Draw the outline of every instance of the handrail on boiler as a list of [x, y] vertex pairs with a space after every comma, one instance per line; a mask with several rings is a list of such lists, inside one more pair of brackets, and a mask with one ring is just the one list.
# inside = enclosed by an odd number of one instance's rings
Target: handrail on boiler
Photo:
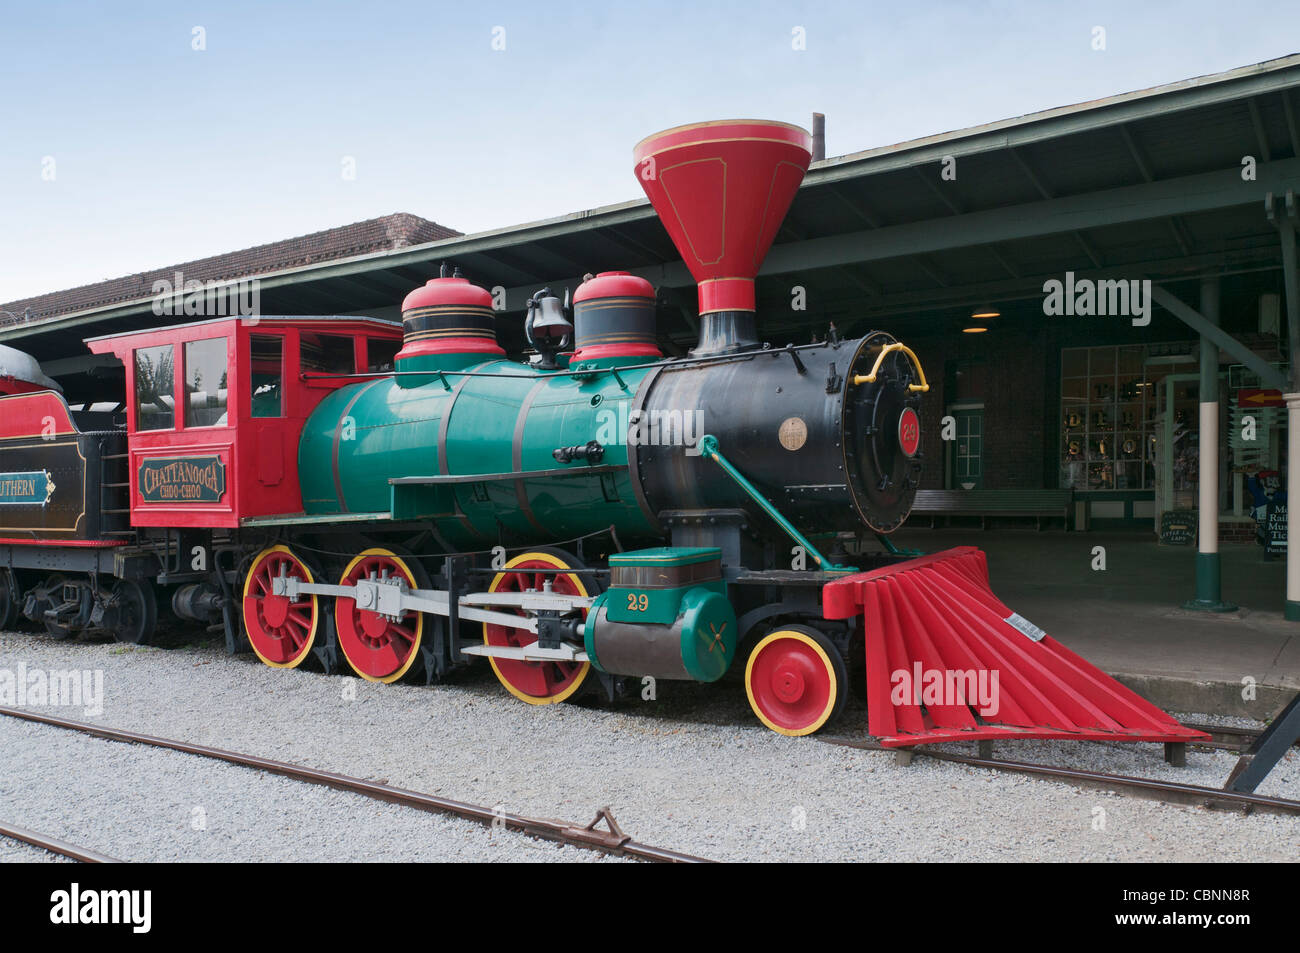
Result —
[[882, 347], [869, 374], [865, 375], [855, 375], [852, 382], [856, 386], [876, 381], [877, 375], [885, 358], [892, 352], [901, 351], [909, 358], [915, 367], [920, 380], [920, 384], [908, 384], [909, 392], [927, 392], [929, 388], [921, 363], [913, 351], [906, 345], [900, 342], [892, 342]]
[[712, 435], [703, 435], [699, 440], [697, 445], [701, 454], [717, 463], [733, 480], [744, 491], [797, 543], [805, 550], [823, 570], [839, 572], [857, 572], [855, 567], [838, 565], [830, 561], [771, 504], [754, 485], [721, 454], [717, 438]]

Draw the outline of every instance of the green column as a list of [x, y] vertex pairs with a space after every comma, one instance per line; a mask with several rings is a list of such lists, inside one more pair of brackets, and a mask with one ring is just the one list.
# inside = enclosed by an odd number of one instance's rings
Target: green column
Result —
[[[1184, 608], [1200, 611], [1227, 612], [1235, 610], [1236, 606], [1222, 600], [1220, 558], [1218, 550], [1219, 429], [1218, 346], [1203, 334], [1200, 341], [1199, 419], [1198, 546], [1195, 577], [1195, 598], [1185, 603]], [[1217, 326], [1219, 322], [1220, 286], [1218, 276], [1202, 278], [1200, 310], [1206, 321]]]
[[[1300, 501], [1300, 396], [1300, 314], [1300, 279], [1298, 275], [1295, 227], [1295, 205], [1293, 193], [1288, 189], [1280, 216], [1276, 212], [1276, 206], [1270, 202], [1267, 212], [1269, 220], [1275, 222], [1280, 232], [1288, 333], [1289, 387], [1285, 395], [1288, 411], [1287, 444], [1288, 449], [1286, 474], [1288, 501], [1294, 498]], [[1294, 539], [1300, 541], [1300, 511], [1288, 504], [1288, 533], [1286, 598], [1283, 616], [1289, 621], [1300, 621], [1300, 557], [1290, 541]]]

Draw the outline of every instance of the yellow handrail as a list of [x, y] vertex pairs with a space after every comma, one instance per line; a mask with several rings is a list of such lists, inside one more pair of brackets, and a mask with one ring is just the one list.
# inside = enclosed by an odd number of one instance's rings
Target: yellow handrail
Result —
[[869, 374], [865, 375], [854, 375], [852, 382], [855, 386], [875, 382], [880, 368], [886, 356], [895, 351], [901, 351], [908, 356], [915, 367], [920, 380], [920, 384], [908, 384], [910, 392], [927, 392], [929, 388], [921, 363], [913, 351], [907, 346], [900, 342], [893, 342], [883, 346]]

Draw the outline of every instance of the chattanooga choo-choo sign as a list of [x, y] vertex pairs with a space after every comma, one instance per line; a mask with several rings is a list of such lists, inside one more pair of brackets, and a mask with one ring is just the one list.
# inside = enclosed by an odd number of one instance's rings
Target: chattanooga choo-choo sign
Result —
[[226, 490], [225, 467], [218, 455], [163, 458], [147, 458], [142, 460], [137, 471], [137, 481], [140, 497], [145, 502], [220, 502]]

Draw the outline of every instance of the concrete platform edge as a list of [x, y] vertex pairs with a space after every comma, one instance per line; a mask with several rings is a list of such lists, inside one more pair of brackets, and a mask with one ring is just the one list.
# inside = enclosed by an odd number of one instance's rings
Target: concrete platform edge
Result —
[[1155, 675], [1111, 672], [1112, 677], [1164, 710], [1180, 712], [1201, 712], [1213, 715], [1245, 717], [1265, 721], [1270, 719], [1295, 696], [1296, 690], [1285, 686], [1257, 684], [1254, 689], [1255, 696], [1251, 701], [1242, 698], [1243, 686], [1239, 683], [1220, 681], [1206, 681]]

